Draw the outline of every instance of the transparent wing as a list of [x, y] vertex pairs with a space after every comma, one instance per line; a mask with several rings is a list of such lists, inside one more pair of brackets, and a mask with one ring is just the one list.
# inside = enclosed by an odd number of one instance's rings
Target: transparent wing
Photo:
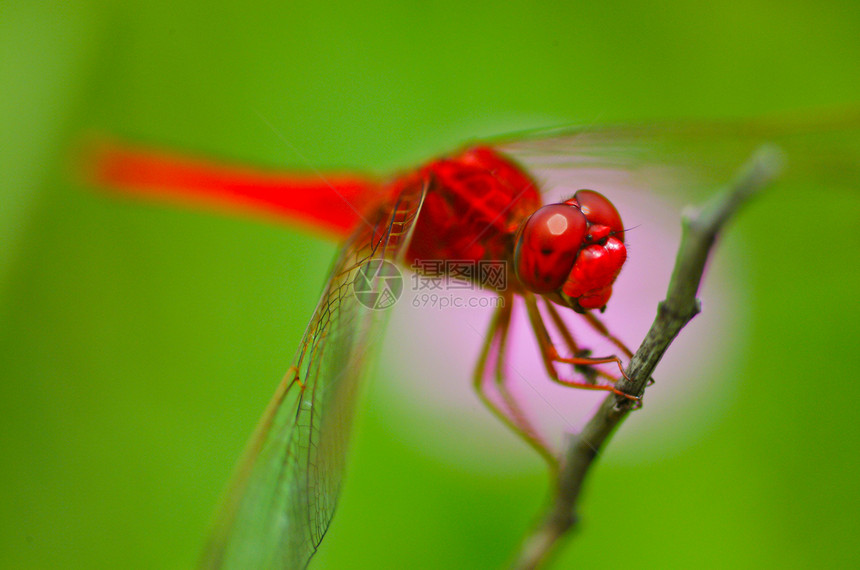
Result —
[[764, 119], [610, 127], [580, 126], [526, 132], [498, 139], [495, 146], [515, 158], [542, 182], [555, 183], [567, 174], [568, 179], [572, 170], [588, 170], [601, 173], [623, 170], [633, 184], [645, 188], [660, 183], [668, 191], [683, 188], [684, 192], [710, 192], [714, 185], [724, 185], [760, 144], [774, 143], [784, 151], [788, 163], [782, 180], [810, 182], [817, 187], [857, 187], [860, 174], [860, 108], [828, 113], [799, 113]]
[[[362, 225], [351, 237], [335, 264], [326, 288], [311, 320], [293, 366], [287, 374], [262, 418], [246, 452], [206, 550], [202, 566], [208, 568], [274, 568], [285, 569], [304, 568], [323, 539], [333, 515], [341, 486], [358, 383], [368, 358], [374, 328], [381, 324], [381, 312], [364, 306], [353, 293], [352, 284], [359, 272], [376, 260], [397, 261], [404, 251], [423, 200], [423, 190], [405, 190], [390, 210], [378, 212], [371, 226]], [[375, 272], [370, 272], [371, 285], [385, 286]]]

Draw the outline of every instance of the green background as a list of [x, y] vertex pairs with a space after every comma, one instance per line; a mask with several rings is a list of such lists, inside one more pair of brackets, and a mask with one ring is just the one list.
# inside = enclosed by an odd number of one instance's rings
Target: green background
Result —
[[[97, 129], [243, 162], [299, 168], [361, 167], [385, 173], [478, 137], [522, 128], [566, 123], [736, 116], [856, 103], [860, 92], [860, 9], [857, 2], [649, 2], [600, 3], [518, 2], [225, 3], [173, 0], [161, 2], [88, 3], [4, 2], [0, 14], [0, 387], [0, 566], [8, 568], [185, 568], [194, 564], [214, 505], [247, 436], [289, 362], [318, 297], [335, 245], [295, 230], [223, 215], [106, 199], [69, 181], [70, 149], [83, 131]], [[720, 254], [743, 256], [749, 283], [744, 317], [749, 341], [737, 366], [742, 374], [733, 403], [693, 448], [644, 463], [600, 462], [590, 481], [583, 506], [584, 524], [553, 567], [858, 567], [858, 492], [857, 261], [860, 198], [846, 188], [788, 188], [764, 196], [741, 216]], [[538, 459], [513, 476], [445, 466], [396, 436], [409, 420], [364, 413], [358, 417], [347, 488], [316, 568], [496, 568], [504, 564], [545, 498], [547, 482]], [[360, 408], [371, 410], [397, 405], [370, 384]]]

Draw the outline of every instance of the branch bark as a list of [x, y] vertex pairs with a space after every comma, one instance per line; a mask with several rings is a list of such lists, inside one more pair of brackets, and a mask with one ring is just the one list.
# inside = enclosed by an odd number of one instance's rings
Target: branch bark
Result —
[[[700, 304], [696, 296], [707, 259], [718, 234], [731, 217], [757, 192], [769, 184], [780, 172], [783, 163], [781, 151], [773, 146], [762, 146], [751, 158], [728, 187], [698, 209], [688, 209], [682, 215], [682, 236], [666, 298], [658, 306], [656, 318], [626, 370], [627, 378], [623, 378], [615, 385], [626, 394], [642, 396], [649, 379], [666, 350], [685, 325], [700, 312]], [[536, 569], [547, 560], [562, 537], [569, 533], [577, 521], [576, 509], [584, 481], [593, 462], [613, 432], [635, 407], [634, 401], [610, 393], [579, 435], [571, 437], [563, 454], [551, 502], [545, 514], [524, 541], [512, 567], [518, 570]]]

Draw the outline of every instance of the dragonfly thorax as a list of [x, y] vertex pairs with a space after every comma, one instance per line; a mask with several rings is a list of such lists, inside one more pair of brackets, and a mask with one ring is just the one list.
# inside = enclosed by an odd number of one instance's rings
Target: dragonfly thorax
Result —
[[[498, 266], [504, 266], [506, 275], [515, 273], [510, 269], [515, 233], [522, 219], [541, 205], [540, 196], [535, 181], [513, 161], [488, 147], [473, 147], [453, 156], [435, 160], [418, 171], [395, 180], [393, 194], [398, 195], [412, 188], [426, 189], [406, 258], [413, 268], [432, 267], [448, 272], [449, 267], [458, 267], [458, 277], [468, 279], [485, 288], [499, 289], [499, 283], [486, 277], [497, 274]], [[508, 285], [515, 284], [515, 280], [504, 280]]]

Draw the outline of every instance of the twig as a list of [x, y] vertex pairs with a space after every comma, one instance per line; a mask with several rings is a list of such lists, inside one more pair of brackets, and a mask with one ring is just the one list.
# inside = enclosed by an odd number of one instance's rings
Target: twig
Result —
[[[726, 223], [749, 198], [772, 181], [780, 172], [782, 165], [782, 152], [774, 146], [763, 146], [753, 156], [730, 186], [697, 210], [686, 210], [682, 216], [682, 237], [666, 298], [658, 306], [657, 315], [645, 338], [633, 357], [626, 371], [627, 378], [623, 378], [616, 384], [619, 389], [628, 394], [641, 396], [654, 370], [668, 347], [681, 330], [701, 309], [696, 295], [708, 256], [719, 232]], [[579, 435], [571, 438], [563, 455], [551, 503], [545, 515], [524, 541], [513, 568], [520, 570], [537, 568], [546, 561], [560, 539], [574, 527], [577, 521], [576, 508], [584, 480], [594, 460], [612, 433], [635, 406], [633, 401], [610, 393]]]

